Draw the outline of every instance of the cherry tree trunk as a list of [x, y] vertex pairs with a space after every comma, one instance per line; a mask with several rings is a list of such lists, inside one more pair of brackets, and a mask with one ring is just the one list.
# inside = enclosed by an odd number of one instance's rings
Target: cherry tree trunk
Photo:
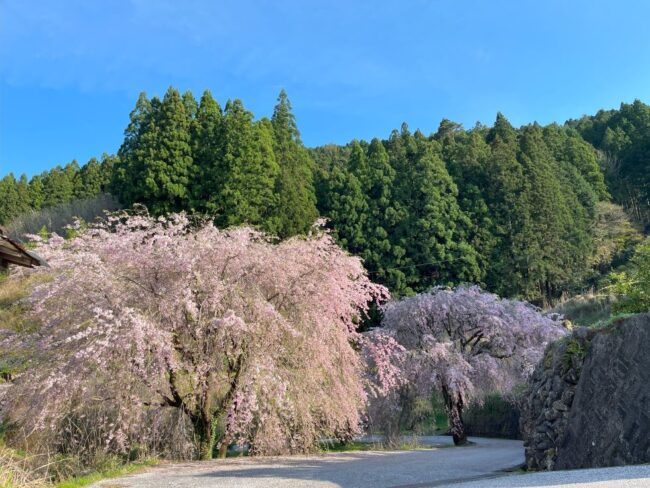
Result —
[[459, 394], [455, 394], [443, 386], [442, 392], [448, 417], [449, 427], [455, 446], [463, 445], [467, 443], [467, 436], [465, 427], [462, 418], [463, 401]]
[[228, 437], [224, 437], [221, 441], [221, 443], [219, 447], [219, 452], [218, 456], [221, 460], [222, 459], [226, 458], [229, 445], [230, 445], [230, 441]]
[[198, 438], [198, 455], [201, 460], [207, 460], [212, 459], [213, 443], [214, 438], [213, 431], [213, 425], [209, 415], [205, 415], [204, 413], [200, 413], [193, 417], [192, 421], [194, 428], [196, 437]]

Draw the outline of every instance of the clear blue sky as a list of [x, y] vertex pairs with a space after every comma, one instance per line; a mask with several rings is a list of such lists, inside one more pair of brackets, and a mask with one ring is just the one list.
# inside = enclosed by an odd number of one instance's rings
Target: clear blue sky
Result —
[[637, 98], [650, 102], [650, 1], [555, 0], [472, 1], [292, 0], [211, 0], [0, 0], [0, 176], [10, 171], [30, 174], [76, 159], [82, 163], [94, 155], [116, 152], [138, 93], [162, 94], [169, 85], [192, 90], [197, 97], [206, 86], [221, 101], [238, 96], [257, 117], [270, 115], [278, 92], [284, 86], [292, 101], [305, 144], [312, 146], [330, 142], [343, 143], [355, 138], [385, 137], [403, 121], [429, 134], [444, 116], [470, 127], [477, 121], [491, 123], [500, 110], [514, 123], [562, 121]]

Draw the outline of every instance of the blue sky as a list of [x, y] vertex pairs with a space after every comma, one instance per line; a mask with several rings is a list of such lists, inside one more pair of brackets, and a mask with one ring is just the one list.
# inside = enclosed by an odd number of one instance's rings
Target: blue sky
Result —
[[162, 94], [170, 84], [197, 95], [206, 87], [221, 101], [238, 97], [258, 117], [270, 115], [279, 89], [284, 87], [291, 98], [305, 144], [312, 146], [332, 142], [343, 143], [355, 138], [385, 137], [403, 121], [429, 134], [444, 116], [470, 127], [477, 121], [490, 124], [500, 110], [515, 124], [560, 121], [636, 99], [650, 102], [650, 1], [557, 0], [531, 1], [407, 0], [395, 1], [371, 0], [178, 1], [156, 0], [0, 0], [0, 175], [11, 171], [30, 175], [77, 158], [81, 163], [104, 152], [116, 153], [138, 93]]

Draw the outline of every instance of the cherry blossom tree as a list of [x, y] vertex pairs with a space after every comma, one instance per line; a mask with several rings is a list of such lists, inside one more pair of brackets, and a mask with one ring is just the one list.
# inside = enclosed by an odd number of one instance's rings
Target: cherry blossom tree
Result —
[[463, 408], [472, 399], [480, 400], [483, 395], [490, 392], [508, 393], [530, 375], [543, 354], [546, 345], [566, 334], [560, 315], [544, 315], [537, 308], [526, 302], [502, 299], [475, 286], [461, 286], [455, 289], [435, 288], [429, 292], [387, 303], [385, 307], [381, 331], [392, 336], [406, 351], [402, 356], [404, 375], [408, 380], [407, 388], [416, 388], [428, 395], [434, 390], [440, 392], [444, 400], [454, 441], [457, 445], [467, 442], [462, 417]]
[[100, 428], [107, 451], [125, 451], [133, 443], [149, 442], [151, 419], [170, 408], [188, 420], [200, 458], [209, 458], [215, 445], [222, 457], [231, 443], [248, 443], [253, 453], [266, 454], [309, 451], [324, 437], [346, 439], [358, 433], [366, 401], [366, 369], [359, 351], [364, 338], [355, 330], [370, 301], [387, 299], [387, 289], [370, 282], [359, 260], [338, 248], [329, 235], [317, 229], [308, 237], [297, 237], [277, 243], [251, 228], [217, 229], [211, 223], [195, 225], [182, 213], [155, 220], [147, 215], [111, 216], [103, 223], [92, 226], [68, 241], [55, 236], [40, 244], [38, 251], [50, 264], [50, 269], [25, 272], [47, 273], [52, 276], [34, 289], [26, 305], [39, 327], [31, 334], [2, 339], [30, 352], [34, 364], [15, 386], [9, 408], [11, 419], [28, 431], [60, 434], [65, 419], [84, 416], [93, 404], [111, 412]]

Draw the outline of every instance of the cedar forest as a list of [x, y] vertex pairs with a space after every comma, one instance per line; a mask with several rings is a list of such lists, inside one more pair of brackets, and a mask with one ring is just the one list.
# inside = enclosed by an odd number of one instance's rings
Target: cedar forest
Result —
[[246, 223], [281, 239], [308, 232], [319, 215], [325, 217], [337, 243], [362, 259], [372, 281], [385, 285], [394, 296], [408, 296], [436, 285], [477, 284], [494, 293], [541, 303], [594, 286], [615, 265], [616, 255], [605, 262], [596, 256], [598, 220], [615, 210], [611, 202], [622, 205], [638, 227], [650, 224], [650, 172], [646, 171], [650, 144], [650, 107], [639, 101], [561, 124], [513, 126], [499, 113], [492, 128], [478, 124], [470, 130], [444, 119], [435, 133], [427, 135], [404, 124], [385, 138], [308, 148], [304, 147], [286, 92], [281, 92], [271, 119], [255, 119], [239, 100], [228, 101], [223, 108], [206, 90], [198, 103], [191, 93], [170, 88], [162, 99], [141, 94], [131, 115], [123, 143], [116, 154], [90, 160], [80, 168], [76, 161], [32, 177], [7, 175], [0, 181], [0, 223], [6, 225], [23, 213], [105, 193], [115, 195], [122, 205], [144, 204], [154, 216], [183, 211], [208, 216], [219, 229]]

